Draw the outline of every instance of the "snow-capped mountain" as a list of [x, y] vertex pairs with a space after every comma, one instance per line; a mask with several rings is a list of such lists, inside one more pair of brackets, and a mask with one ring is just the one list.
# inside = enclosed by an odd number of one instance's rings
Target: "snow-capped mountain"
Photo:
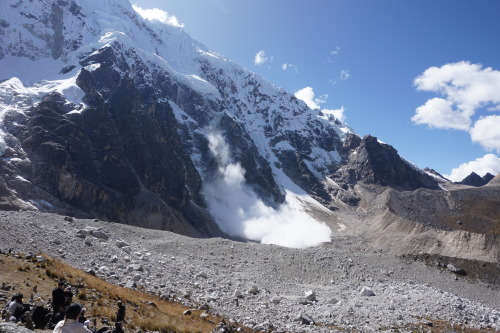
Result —
[[[438, 188], [434, 180], [399, 158], [395, 150], [371, 137], [359, 138], [334, 115], [311, 109], [291, 94], [218, 54], [193, 39], [180, 28], [142, 19], [126, 0], [95, 0], [81, 1], [59, 0], [3, 0], [0, 4], [0, 165], [4, 175], [0, 179], [1, 206], [5, 209], [34, 209], [84, 215], [198, 236], [216, 235], [222, 232], [262, 241], [267, 235], [252, 235], [252, 221], [259, 220], [263, 211], [272, 218], [288, 210], [291, 217], [303, 212], [299, 202], [306, 202], [326, 210], [345, 204], [356, 204], [357, 200], [353, 185], [360, 181], [403, 189]], [[241, 223], [234, 227], [234, 219], [241, 219]]]

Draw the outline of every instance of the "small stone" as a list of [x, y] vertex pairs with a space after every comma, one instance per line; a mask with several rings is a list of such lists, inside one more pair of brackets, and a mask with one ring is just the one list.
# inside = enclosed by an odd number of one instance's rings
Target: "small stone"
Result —
[[312, 302], [316, 301], [317, 297], [316, 298], [316, 293], [314, 291], [310, 290], [304, 292], [305, 296], [305, 297], [308, 301]]
[[252, 285], [247, 291], [247, 294], [251, 294], [255, 295], [259, 293], [259, 290], [257, 286], [256, 285]]
[[273, 304], [277, 304], [281, 303], [281, 298], [279, 297], [273, 297], [271, 300], [271, 301]]
[[360, 294], [363, 296], [369, 297], [371, 296], [375, 296], [375, 294], [371, 288], [366, 286], [365, 286], [361, 289]]
[[298, 321], [302, 324], [305, 325], [313, 325], [314, 323], [314, 321], [312, 317], [306, 314], [302, 313], [298, 315], [296, 319]]
[[115, 245], [120, 248], [126, 247], [130, 245], [121, 239], [119, 239], [115, 241]]
[[447, 264], [446, 267], [450, 272], [460, 275], [466, 275], [466, 272], [462, 269], [457, 267], [452, 264]]

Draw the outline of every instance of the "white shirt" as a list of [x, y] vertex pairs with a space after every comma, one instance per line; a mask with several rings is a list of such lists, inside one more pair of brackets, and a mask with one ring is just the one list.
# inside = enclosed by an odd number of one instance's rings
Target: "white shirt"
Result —
[[23, 308], [23, 304], [19, 303], [15, 301], [11, 301], [13, 302], [10, 302], [8, 307], [8, 311], [11, 316], [13, 316], [18, 308]]
[[53, 333], [92, 333], [89, 329], [84, 326], [84, 324], [77, 321], [73, 319], [66, 319], [58, 322], [53, 331]]

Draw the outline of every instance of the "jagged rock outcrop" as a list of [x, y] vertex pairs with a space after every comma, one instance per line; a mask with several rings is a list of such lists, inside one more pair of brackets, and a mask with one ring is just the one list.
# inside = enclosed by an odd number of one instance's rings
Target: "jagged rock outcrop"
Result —
[[393, 147], [387, 144], [379, 142], [377, 138], [369, 135], [362, 138], [351, 134], [346, 139], [344, 143], [344, 151], [347, 156], [347, 161], [339, 167], [332, 176], [345, 190], [350, 185], [354, 185], [358, 182], [362, 182], [366, 184], [370, 184], [393, 187], [398, 190], [407, 191], [415, 190], [419, 188], [439, 189], [437, 182], [431, 177], [401, 158]]
[[435, 176], [435, 179], [439, 182], [449, 182], [449, 179], [448, 179], [438, 172], [435, 170], [427, 167], [422, 170], [424, 171], [432, 176]]
[[482, 178], [487, 182], [485, 183], [488, 183], [494, 178], [496, 177], [490, 173], [486, 173]]
[[489, 173], [482, 177], [477, 174], [474, 171], [470, 174], [461, 181], [458, 183], [460, 184], [478, 187], [486, 185], [486, 184], [494, 178], [494, 176]]
[[[189, 235], [216, 235], [218, 229], [207, 213], [200, 209], [204, 204], [199, 195], [201, 180], [194, 166], [184, 150], [183, 144], [178, 135], [175, 118], [169, 105], [147, 100], [138, 91], [129, 77], [121, 78], [113, 66], [120, 65], [106, 49], [101, 55], [101, 68], [92, 72], [82, 70], [76, 81], [87, 94], [88, 107], [81, 113], [59, 93], [50, 93], [31, 110], [31, 116], [21, 130], [18, 138], [31, 163], [31, 169], [27, 175], [33, 184], [69, 204], [102, 219], [120, 221], [124, 223], [157, 229], [170, 230]], [[105, 90], [109, 96], [102, 97]]]

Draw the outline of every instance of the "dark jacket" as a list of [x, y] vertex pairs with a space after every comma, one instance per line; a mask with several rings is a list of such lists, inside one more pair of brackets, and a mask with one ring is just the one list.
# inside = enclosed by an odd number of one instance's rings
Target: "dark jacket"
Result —
[[125, 317], [125, 307], [124, 305], [120, 305], [116, 315], [116, 321], [119, 322], [123, 321]]
[[65, 301], [65, 294], [64, 290], [60, 288], [57, 288], [52, 291], [52, 307], [54, 312], [58, 312], [60, 311], [60, 307], [64, 305]]

